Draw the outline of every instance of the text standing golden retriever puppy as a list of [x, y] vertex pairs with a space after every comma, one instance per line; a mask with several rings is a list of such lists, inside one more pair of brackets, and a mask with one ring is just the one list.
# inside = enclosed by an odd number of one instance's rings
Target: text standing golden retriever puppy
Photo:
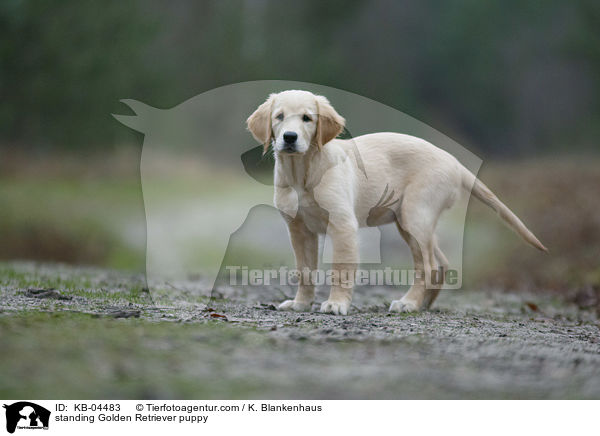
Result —
[[[321, 312], [346, 315], [351, 305], [355, 269], [359, 263], [357, 233], [359, 227], [395, 222], [402, 236], [410, 246], [418, 279], [402, 299], [393, 301], [389, 311], [417, 311], [429, 308], [438, 295], [440, 286], [434, 285], [431, 279], [432, 271], [447, 267], [447, 260], [436, 243], [435, 230], [440, 214], [452, 205], [462, 190], [469, 191], [494, 210], [528, 243], [541, 250], [547, 250], [525, 225], [481, 182], [448, 153], [419, 138], [395, 133], [373, 133], [348, 140], [334, 139], [342, 132], [345, 122], [325, 98], [305, 91], [291, 90], [269, 96], [247, 120], [248, 128], [256, 140], [264, 144], [265, 153], [271, 145], [275, 153], [274, 201], [287, 223], [298, 270], [315, 270], [318, 265], [318, 235], [326, 233], [333, 243], [333, 270], [339, 272], [332, 284], [329, 299], [321, 305]], [[314, 299], [314, 285], [302, 275], [296, 297], [279, 305], [280, 310], [309, 311]]]

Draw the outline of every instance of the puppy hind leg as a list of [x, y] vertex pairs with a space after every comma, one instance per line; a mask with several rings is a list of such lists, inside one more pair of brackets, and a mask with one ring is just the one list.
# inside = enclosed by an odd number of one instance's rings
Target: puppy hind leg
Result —
[[445, 272], [447, 271], [449, 266], [449, 262], [445, 255], [441, 249], [436, 238], [435, 241], [434, 247], [435, 253], [435, 257], [439, 265], [443, 270]]
[[[412, 312], [421, 310], [425, 297], [425, 276], [431, 268], [429, 265], [429, 258], [421, 248], [421, 246], [415, 237], [414, 237], [407, 231], [403, 229], [397, 224], [400, 232], [402, 236], [408, 244], [413, 256], [413, 266], [415, 273], [415, 281], [402, 299], [392, 301], [389, 311], [402, 312]], [[424, 265], [428, 265], [427, 269]]]
[[448, 267], [448, 263], [447, 259], [439, 246], [437, 239], [434, 234], [432, 241], [433, 250], [430, 254], [431, 266], [431, 285], [425, 292], [424, 308], [429, 309], [439, 294], [444, 284], [444, 277]]
[[435, 256], [435, 242], [434, 231], [441, 209], [435, 202], [435, 196], [430, 196], [425, 192], [416, 190], [405, 192], [405, 199], [401, 213], [402, 225], [397, 221], [397, 226], [401, 234], [408, 244], [413, 255], [415, 274], [415, 282], [401, 300], [393, 301], [389, 311], [407, 312], [418, 311], [425, 309], [432, 304], [439, 292], [439, 288], [432, 279], [432, 271], [437, 268]]

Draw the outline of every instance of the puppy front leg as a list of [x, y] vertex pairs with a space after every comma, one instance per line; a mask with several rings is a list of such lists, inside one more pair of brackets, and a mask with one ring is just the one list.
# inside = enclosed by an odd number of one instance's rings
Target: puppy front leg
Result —
[[358, 263], [358, 245], [357, 238], [358, 224], [349, 219], [334, 219], [330, 221], [327, 232], [332, 241], [333, 247], [333, 268], [332, 281], [329, 299], [321, 304], [321, 312], [343, 315], [347, 315], [350, 308], [352, 299], [356, 268]]
[[318, 261], [318, 238], [317, 234], [312, 233], [299, 218], [288, 221], [288, 226], [290, 237], [296, 260], [296, 267], [300, 274], [296, 296], [293, 300], [287, 300], [279, 305], [279, 310], [310, 311], [314, 298], [315, 290], [311, 279], [311, 275], [305, 273], [316, 270]]

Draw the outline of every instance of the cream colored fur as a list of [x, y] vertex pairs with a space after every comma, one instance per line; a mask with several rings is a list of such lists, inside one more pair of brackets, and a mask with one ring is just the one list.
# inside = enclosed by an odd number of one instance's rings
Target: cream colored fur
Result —
[[[482, 183], [450, 154], [419, 138], [396, 133], [373, 133], [346, 140], [334, 139], [343, 129], [345, 122], [325, 98], [305, 91], [292, 90], [271, 95], [247, 120], [248, 128], [255, 138], [265, 146], [265, 153], [271, 145], [275, 154], [274, 201], [287, 223], [298, 269], [316, 270], [318, 263], [318, 235], [326, 233], [333, 243], [333, 269], [340, 272], [340, 278], [332, 284], [329, 299], [321, 304], [321, 312], [346, 315], [351, 307], [354, 273], [359, 262], [357, 235], [358, 228], [394, 222], [411, 249], [415, 269], [421, 273], [422, 279], [416, 281], [403, 298], [392, 302], [390, 311], [404, 312], [417, 311], [429, 308], [439, 293], [439, 286], [432, 285], [431, 276], [433, 270], [446, 269], [448, 264], [435, 239], [435, 230], [440, 214], [452, 205], [463, 191], [470, 192], [496, 211], [504, 221], [529, 243], [540, 250], [547, 250], [515, 215]], [[282, 310], [309, 311], [314, 300], [314, 285], [300, 281], [295, 299], [286, 301], [278, 307]], [[293, 152], [285, 151], [284, 132], [295, 132], [298, 136]]]

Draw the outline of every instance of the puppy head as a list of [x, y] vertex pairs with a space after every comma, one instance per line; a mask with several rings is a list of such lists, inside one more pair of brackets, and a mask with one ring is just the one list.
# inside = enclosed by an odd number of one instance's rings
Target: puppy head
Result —
[[271, 94], [266, 101], [257, 108], [247, 121], [248, 128], [256, 140], [264, 144], [264, 153], [271, 144], [276, 153], [295, 155], [304, 154], [313, 143], [320, 148], [339, 134], [344, 129], [345, 119], [338, 114], [325, 97], [315, 95], [306, 91], [291, 90], [282, 92], [278, 94]]

